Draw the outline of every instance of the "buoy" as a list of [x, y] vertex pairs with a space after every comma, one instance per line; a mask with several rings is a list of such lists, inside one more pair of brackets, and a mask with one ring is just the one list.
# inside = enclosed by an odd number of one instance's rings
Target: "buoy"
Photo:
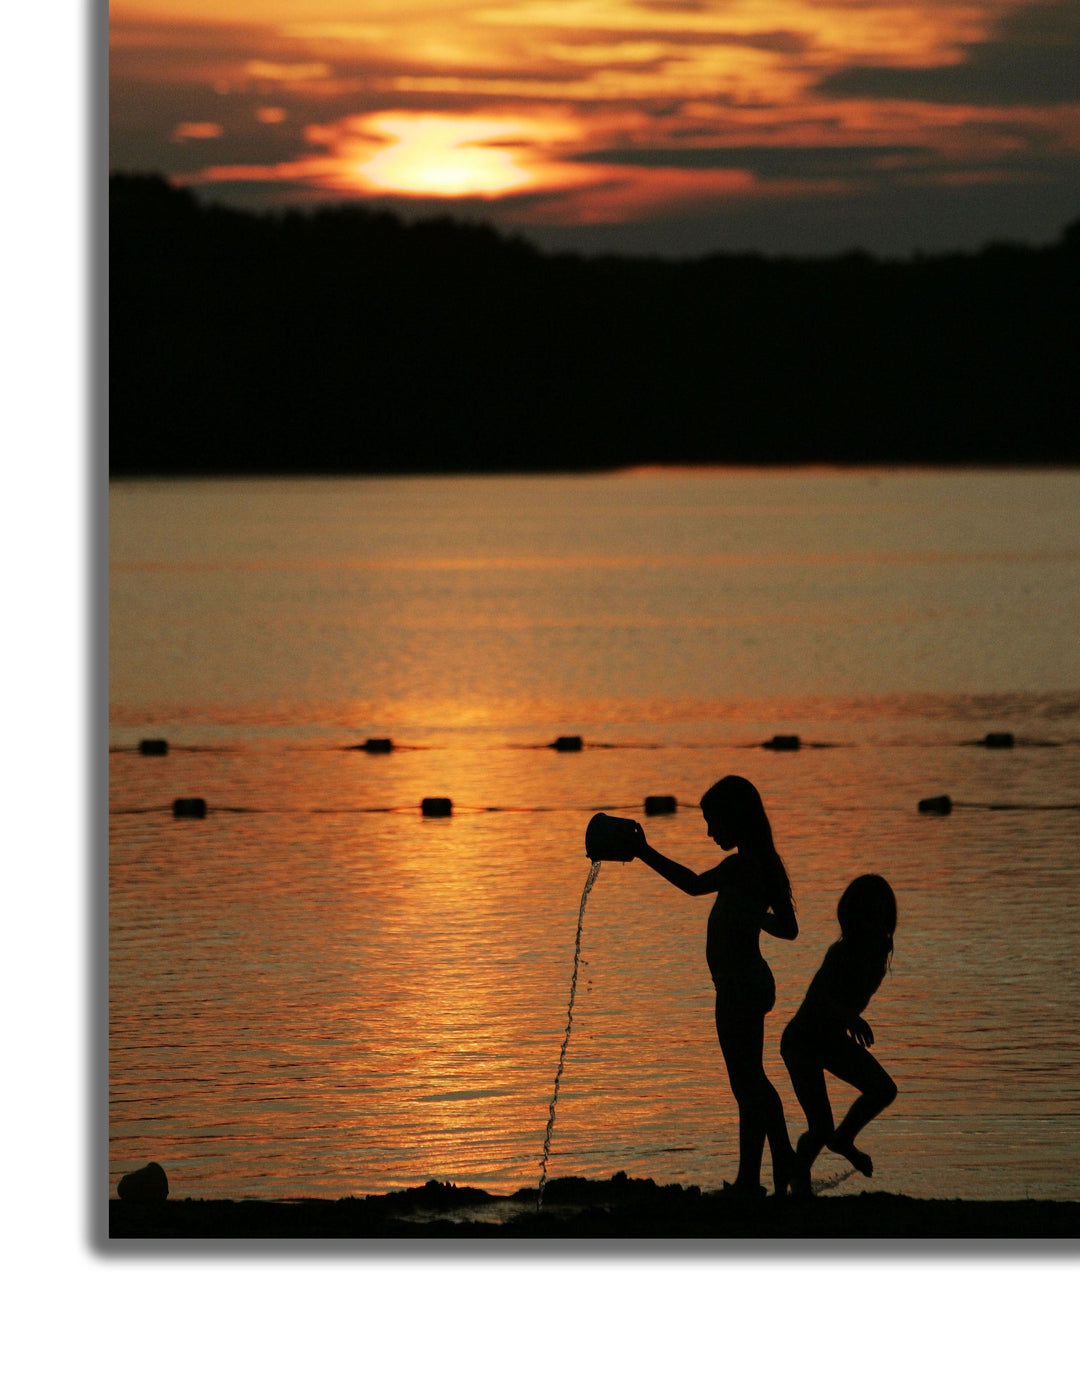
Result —
[[207, 813], [206, 799], [194, 797], [192, 798], [178, 798], [173, 800], [172, 809], [174, 818], [205, 818]]
[[664, 795], [652, 795], [646, 797], [644, 801], [644, 810], [647, 816], [670, 814], [676, 812], [678, 802], [674, 796]]
[[120, 1199], [131, 1204], [147, 1205], [164, 1203], [167, 1199], [169, 1192], [167, 1175], [161, 1165], [152, 1160], [142, 1168], [122, 1176], [118, 1184], [117, 1193]]
[[587, 826], [585, 837], [586, 855], [593, 861], [629, 861], [635, 857], [634, 846], [637, 828], [633, 820], [609, 815], [601, 812], [594, 815]]
[[1013, 748], [1015, 744], [1014, 735], [1010, 732], [992, 732], [986, 734], [981, 744], [990, 749], [1006, 749]]
[[798, 735], [778, 735], [773, 736], [771, 740], [762, 744], [764, 749], [779, 751], [794, 751], [800, 749], [801, 743]]
[[139, 742], [138, 749], [141, 755], [148, 756], [165, 756], [168, 752], [168, 742], [164, 739], [144, 739]]
[[393, 743], [391, 739], [387, 738], [367, 738], [361, 749], [370, 754], [385, 754], [393, 751]]
[[422, 800], [421, 807], [422, 815], [426, 817], [449, 817], [452, 813], [452, 800], [444, 797], [426, 797]]
[[582, 750], [583, 746], [583, 741], [581, 735], [570, 735], [566, 736], [560, 736], [551, 744], [556, 751], [561, 752], [578, 752]]
[[940, 795], [920, 800], [918, 804], [918, 811], [925, 814], [948, 815], [952, 809], [952, 802], [949, 795]]

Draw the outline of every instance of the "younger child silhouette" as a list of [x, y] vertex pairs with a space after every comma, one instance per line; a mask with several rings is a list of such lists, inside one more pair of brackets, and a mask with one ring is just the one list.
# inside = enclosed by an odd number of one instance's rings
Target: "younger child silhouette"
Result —
[[[860, 1173], [872, 1176], [873, 1160], [853, 1144], [858, 1133], [896, 1098], [897, 1086], [869, 1050], [875, 1038], [862, 1013], [888, 970], [897, 918], [896, 898], [889, 884], [878, 874], [859, 875], [846, 889], [836, 909], [842, 937], [828, 949], [800, 1007], [781, 1037], [781, 1052], [799, 1102], [807, 1118], [808, 1128], [798, 1141], [792, 1187], [796, 1194], [809, 1195], [811, 1166], [824, 1146], [847, 1158]], [[823, 1072], [827, 1071], [861, 1092], [836, 1129]]]

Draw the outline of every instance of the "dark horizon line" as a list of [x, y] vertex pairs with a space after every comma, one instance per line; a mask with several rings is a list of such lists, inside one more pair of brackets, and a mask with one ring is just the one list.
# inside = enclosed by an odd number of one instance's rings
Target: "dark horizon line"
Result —
[[884, 254], [861, 246], [821, 253], [779, 252], [755, 249], [723, 249], [677, 255], [609, 250], [546, 249], [532, 241], [524, 230], [510, 230], [483, 216], [456, 214], [450, 209], [411, 216], [402, 210], [384, 205], [372, 205], [359, 198], [330, 199], [287, 205], [239, 206], [205, 195], [159, 170], [109, 168], [110, 189], [115, 182], [148, 186], [155, 182], [172, 194], [182, 196], [203, 212], [217, 213], [257, 221], [283, 221], [293, 217], [308, 219], [329, 215], [353, 216], [372, 221], [389, 220], [405, 231], [415, 227], [440, 226], [490, 233], [505, 243], [527, 250], [542, 259], [635, 264], [659, 264], [676, 268], [707, 264], [716, 260], [795, 264], [818, 264], [864, 261], [885, 266], [968, 260], [997, 252], [1044, 254], [1080, 246], [1080, 214], [1062, 224], [1057, 240], [1047, 243], [989, 238], [978, 249], [932, 250], [913, 249], [906, 254]]
[[318, 480], [407, 478], [412, 479], [480, 477], [485, 478], [561, 478], [614, 476], [644, 469], [683, 470], [764, 470], [969, 471], [1013, 471], [1027, 473], [1080, 470], [1080, 458], [1024, 460], [1012, 457], [982, 459], [834, 459], [659, 460], [604, 464], [510, 465], [503, 467], [464, 466], [392, 467], [359, 469], [343, 466], [322, 468], [298, 464], [294, 467], [237, 468], [217, 467], [211, 472], [194, 464], [189, 467], [127, 467], [121, 472], [109, 472], [108, 483], [199, 480], [229, 482], [248, 480], [306, 478]]

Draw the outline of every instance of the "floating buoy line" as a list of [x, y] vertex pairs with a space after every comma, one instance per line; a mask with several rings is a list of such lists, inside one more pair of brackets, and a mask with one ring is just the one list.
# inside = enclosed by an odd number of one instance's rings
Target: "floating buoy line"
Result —
[[[301, 808], [284, 805], [274, 806], [209, 805], [204, 797], [175, 798], [171, 803], [110, 808], [109, 816], [170, 813], [176, 818], [205, 818], [208, 813], [283, 815], [409, 814], [419, 812], [423, 818], [450, 818], [455, 814], [603, 812], [633, 813], [639, 811], [638, 804], [492, 805], [456, 804], [447, 796], [426, 796], [418, 804], [313, 806]], [[955, 800], [945, 794], [919, 799], [916, 810], [923, 815], [947, 816], [955, 809], [1007, 812], [1055, 812], [1080, 811], [1080, 802], [1035, 803]], [[648, 817], [671, 815], [681, 809], [698, 807], [677, 800], [674, 796], [647, 796], [640, 811]], [[834, 806], [834, 812], [868, 812], [862, 805]]]
[[[1066, 811], [1080, 809], [1077, 803], [1023, 803], [988, 801], [957, 801], [945, 794], [919, 799], [916, 810], [923, 815], [947, 816], [956, 808], [996, 811]], [[417, 804], [392, 805], [330, 806], [304, 808], [215, 805], [213, 812], [330, 814], [415, 812]], [[199, 797], [175, 798], [171, 804], [111, 809], [114, 815], [171, 811], [175, 818], [205, 818], [209, 810], [205, 799]], [[1047, 747], [1066, 745], [1080, 739], [1057, 742], [1016, 737], [1012, 732], [998, 731], [956, 745], [981, 747], [993, 751], [1011, 751], [1018, 746]], [[110, 746], [110, 752], [130, 751], [145, 757], [166, 757], [172, 749], [187, 752], [227, 752], [239, 748], [223, 746], [173, 746], [164, 738], [144, 738], [135, 746]], [[460, 811], [492, 813], [501, 812], [528, 813], [607, 809], [634, 812], [636, 805], [577, 805], [547, 806], [459, 805]], [[386, 737], [368, 737], [363, 743], [342, 747], [304, 747], [289, 743], [285, 749], [346, 750], [382, 757], [398, 750], [433, 750], [433, 746], [401, 745]], [[776, 734], [768, 741], [754, 745], [779, 753], [797, 752], [805, 747], [826, 747], [836, 744], [803, 741], [797, 734]], [[651, 794], [645, 797], [643, 811], [647, 817], [670, 815], [687, 806], [672, 795]], [[446, 796], [426, 796], [418, 804], [422, 817], [444, 819], [454, 816], [455, 804]], [[537, 749], [576, 754], [586, 749], [581, 735], [566, 735], [544, 744], [512, 749]], [[659, 749], [659, 744], [625, 743], [589, 743], [592, 749]], [[698, 743], [696, 749], [723, 750], [714, 743], [707, 748]]]
[[[574, 755], [587, 751], [648, 751], [668, 749], [710, 751], [763, 749], [779, 754], [796, 753], [803, 750], [855, 748], [854, 743], [809, 741], [796, 734], [775, 734], [766, 741], [744, 742], [587, 742], [580, 735], [562, 736], [545, 743], [503, 743], [486, 749], [554, 751], [558, 754]], [[975, 747], [993, 751], [1007, 751], [1019, 748], [1056, 748], [1080, 743], [1080, 738], [1053, 740], [1017, 736], [1010, 731], [988, 732], [983, 738], [948, 742], [937, 740], [878, 742], [872, 744], [872, 748], [909, 747], [939, 748], [950, 746]], [[330, 745], [287, 742], [277, 746], [281, 751], [341, 751], [372, 756], [384, 756], [403, 752], [444, 750], [445, 746], [428, 743], [400, 743], [389, 737], [369, 737], [362, 742]], [[175, 752], [241, 753], [248, 748], [243, 744], [213, 745], [179, 745], [162, 738], [145, 738], [134, 744], [110, 744], [109, 753], [133, 753], [145, 757], [160, 758]]]
[[[419, 804], [316, 806], [301, 808], [284, 805], [273, 807], [216, 805], [210, 811], [205, 800], [197, 798], [177, 799], [170, 804], [118, 807], [109, 810], [110, 815], [120, 815], [171, 812], [177, 817], [203, 817], [206, 811], [245, 814], [300, 814], [304, 815], [414, 813], [419, 811], [423, 817], [436, 818], [451, 817], [455, 812], [474, 813], [521, 813], [594, 812], [613, 809], [623, 812], [632, 812], [639, 808], [638, 804], [497, 805], [459, 805], [443, 795], [423, 798]], [[679, 806], [673, 796], [657, 796], [645, 800], [645, 814], [674, 813]], [[663, 807], [654, 807], [658, 798]], [[204, 807], [203, 813], [198, 810], [201, 803]]]

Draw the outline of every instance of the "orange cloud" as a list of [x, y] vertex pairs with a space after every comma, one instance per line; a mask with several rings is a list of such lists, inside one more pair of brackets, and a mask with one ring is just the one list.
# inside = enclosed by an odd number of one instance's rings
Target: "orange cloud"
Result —
[[224, 133], [223, 125], [213, 122], [182, 122], [174, 129], [172, 137], [175, 142], [181, 142], [189, 140], [213, 140], [220, 139]]
[[257, 80], [285, 84], [310, 82], [326, 77], [330, 74], [330, 67], [323, 61], [287, 63], [261, 60], [250, 60], [244, 66], [244, 74]]

